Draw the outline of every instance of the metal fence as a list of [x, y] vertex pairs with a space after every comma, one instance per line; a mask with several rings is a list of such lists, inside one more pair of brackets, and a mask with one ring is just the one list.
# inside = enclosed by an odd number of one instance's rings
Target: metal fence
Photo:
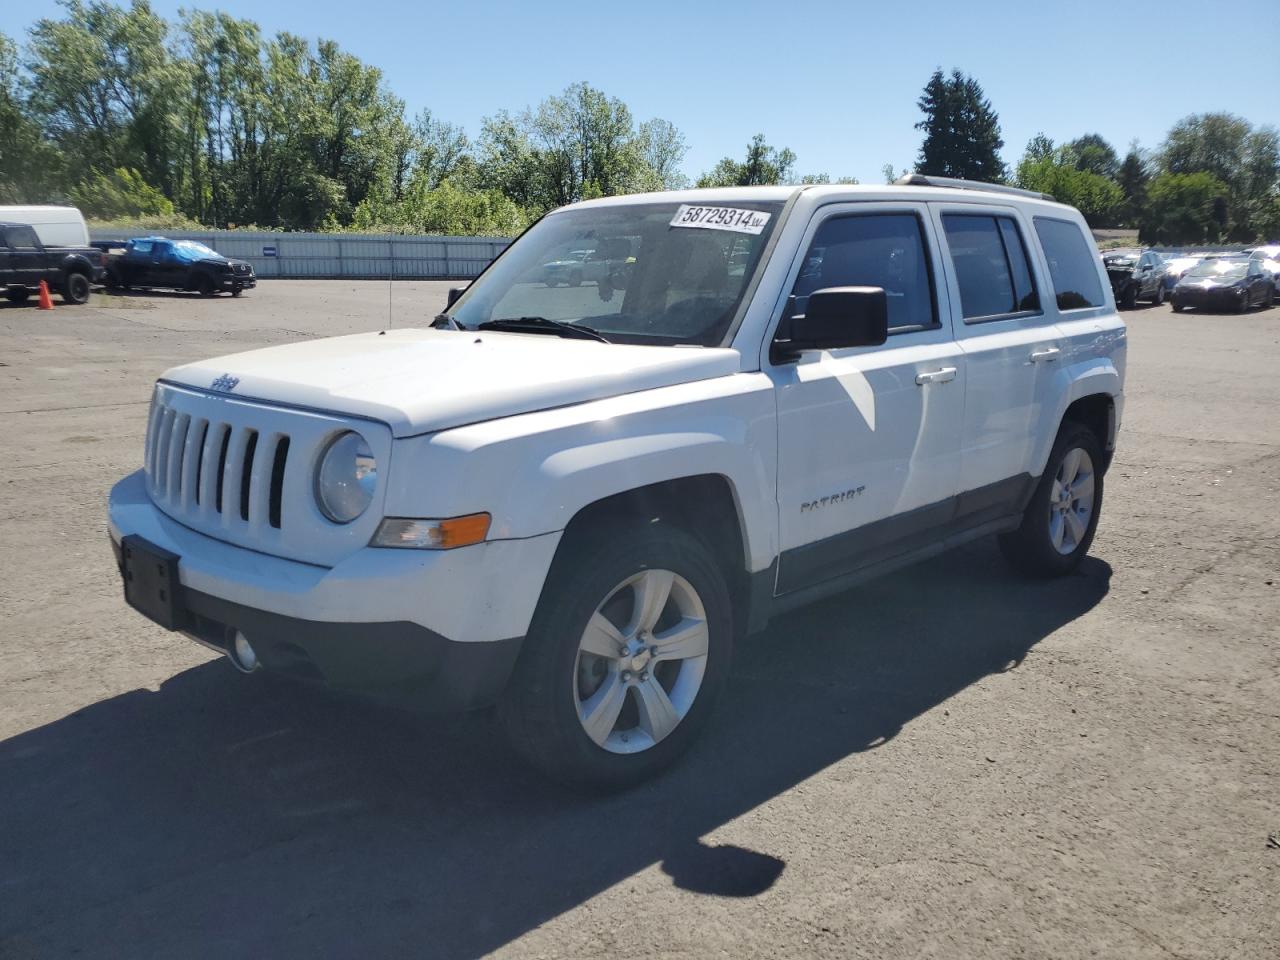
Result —
[[[199, 240], [225, 256], [249, 261], [259, 278], [426, 279], [470, 279], [476, 276], [511, 242], [509, 238], [227, 231], [165, 232], [166, 238]], [[93, 240], [129, 239], [129, 235], [118, 231], [95, 229], [90, 232]]]

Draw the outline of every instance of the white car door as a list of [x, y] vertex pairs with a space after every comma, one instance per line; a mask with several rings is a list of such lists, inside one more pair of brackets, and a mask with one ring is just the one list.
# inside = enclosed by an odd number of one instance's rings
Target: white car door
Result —
[[1030, 225], [1013, 206], [961, 203], [930, 204], [942, 243], [955, 335], [965, 358], [967, 373], [960, 462], [958, 514], [975, 523], [1017, 513], [1032, 487], [1031, 463], [1037, 426], [1062, 350], [1055, 311], [1043, 308], [1048, 287], [1030, 250]]
[[764, 364], [776, 387], [779, 441], [778, 494], [780, 553], [776, 589], [779, 595], [846, 574], [929, 543], [952, 518], [959, 465], [959, 439], [964, 403], [965, 365], [952, 336], [946, 288], [939, 282], [939, 254], [923, 203], [839, 203], [820, 208], [809, 225], [801, 259], [793, 266], [786, 311], [802, 314], [810, 292], [839, 285], [884, 287], [888, 302], [890, 335], [882, 346], [806, 352], [796, 361]]

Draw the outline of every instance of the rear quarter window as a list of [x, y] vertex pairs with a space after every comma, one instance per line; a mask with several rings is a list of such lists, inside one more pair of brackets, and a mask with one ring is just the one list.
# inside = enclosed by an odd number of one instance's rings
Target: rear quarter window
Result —
[[1034, 217], [1034, 225], [1046, 258], [1058, 308], [1064, 310], [1103, 306], [1105, 302], [1102, 286], [1088, 244], [1077, 223], [1046, 217]]

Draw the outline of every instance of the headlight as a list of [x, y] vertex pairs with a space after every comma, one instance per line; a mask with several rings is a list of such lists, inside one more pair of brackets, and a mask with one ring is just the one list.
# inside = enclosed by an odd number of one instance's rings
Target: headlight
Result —
[[368, 444], [358, 432], [348, 431], [336, 436], [329, 442], [320, 459], [316, 475], [315, 492], [318, 505], [326, 517], [337, 523], [349, 523], [361, 515], [372, 501], [377, 482], [376, 461]]

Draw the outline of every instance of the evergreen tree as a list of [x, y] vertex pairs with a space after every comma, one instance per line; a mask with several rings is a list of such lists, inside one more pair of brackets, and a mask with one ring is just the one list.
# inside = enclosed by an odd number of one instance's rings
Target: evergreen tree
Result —
[[999, 153], [1003, 146], [998, 117], [977, 81], [955, 69], [948, 78], [937, 68], [927, 83], [918, 104], [926, 118], [915, 125], [925, 136], [916, 165], [916, 172], [989, 182], [1002, 182], [1007, 174]]
[[1147, 184], [1150, 178], [1147, 166], [1134, 143], [1130, 148], [1120, 165], [1116, 178], [1124, 197], [1120, 215], [1121, 223], [1127, 226], [1137, 226], [1141, 224], [1147, 208]]

